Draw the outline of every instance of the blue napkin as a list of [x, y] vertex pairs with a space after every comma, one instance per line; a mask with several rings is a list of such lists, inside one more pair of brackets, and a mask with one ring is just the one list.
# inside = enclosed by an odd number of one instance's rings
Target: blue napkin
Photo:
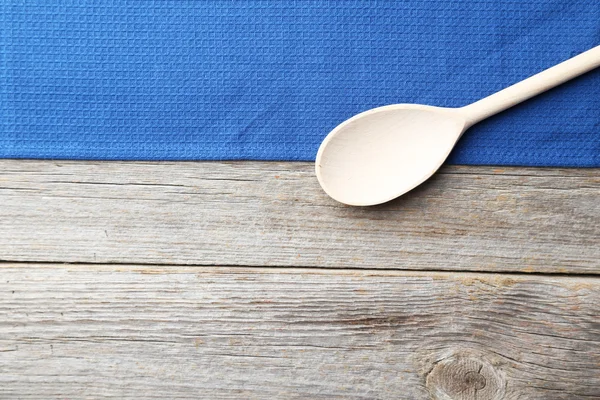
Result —
[[[588, 49], [600, 43], [600, 2], [596, 0], [410, 0], [406, 1], [312, 0], [179, 1], [141, 0], [5, 0], [0, 3], [0, 158], [27, 158], [162, 160], [220, 160], [224, 159], [313, 160], [322, 138], [341, 121], [368, 108], [394, 103], [418, 103], [443, 106], [463, 106]], [[600, 166], [600, 71], [594, 71], [475, 126], [466, 133], [449, 159], [450, 163], [543, 166]]]

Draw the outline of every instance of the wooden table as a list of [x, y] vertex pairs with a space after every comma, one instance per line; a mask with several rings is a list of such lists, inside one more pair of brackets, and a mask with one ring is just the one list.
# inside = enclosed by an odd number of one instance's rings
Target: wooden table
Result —
[[600, 170], [469, 167], [444, 167], [432, 180], [394, 202], [371, 208], [352, 208], [334, 202], [319, 189], [310, 163], [226, 162], [88, 162], [0, 160], [0, 399], [154, 398], [225, 399], [600, 399], [600, 202]]

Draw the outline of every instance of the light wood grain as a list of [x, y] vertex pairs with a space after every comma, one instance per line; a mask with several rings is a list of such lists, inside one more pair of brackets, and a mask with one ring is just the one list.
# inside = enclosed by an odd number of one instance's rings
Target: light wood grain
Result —
[[427, 270], [530, 271], [597, 274], [600, 270], [600, 200], [600, 174], [598, 169], [587, 170], [473, 167], [446, 167], [430, 181], [394, 202], [371, 208], [348, 207], [334, 202], [323, 193], [314, 176], [313, 165], [308, 163], [231, 162], [165, 163], [29, 161], [0, 160], [0, 260], [13, 261], [219, 265], [385, 268]]
[[600, 278], [526, 275], [300, 269], [164, 267], [137, 266], [0, 264], [0, 399], [152, 398], [251, 399], [481, 399], [591, 399], [600, 397]]

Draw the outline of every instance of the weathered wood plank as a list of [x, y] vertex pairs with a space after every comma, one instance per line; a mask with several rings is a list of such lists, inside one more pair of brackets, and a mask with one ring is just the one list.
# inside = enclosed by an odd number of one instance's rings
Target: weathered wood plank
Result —
[[286, 399], [431, 399], [600, 399], [600, 278], [456, 273], [302, 269], [162, 267], [137, 266], [0, 264], [0, 399], [127, 398]]
[[314, 176], [312, 163], [229, 162], [164, 163], [31, 161], [0, 160], [0, 261], [23, 261], [213, 265], [356, 267], [410, 269], [506, 271], [533, 271], [595, 274], [600, 272], [600, 200], [600, 170], [470, 167], [446, 167], [429, 182], [394, 202], [373, 208], [346, 207], [333, 201], [322, 192]]

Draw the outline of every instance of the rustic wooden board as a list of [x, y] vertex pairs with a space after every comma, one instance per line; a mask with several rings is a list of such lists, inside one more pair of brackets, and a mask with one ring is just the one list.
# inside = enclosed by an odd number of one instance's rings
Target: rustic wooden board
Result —
[[0, 395], [1, 399], [130, 398], [277, 399], [481, 399], [600, 399], [600, 278], [529, 275], [302, 269], [232, 268], [167, 266], [16, 264], [0, 264]]
[[13, 261], [219, 265], [388, 268], [425, 270], [532, 271], [597, 274], [600, 268], [600, 170], [472, 167], [446, 167], [429, 182], [398, 200], [378, 207], [358, 208], [343, 206], [328, 198], [318, 186], [310, 163], [226, 162], [167, 163], [31, 161], [0, 160], [0, 260]]

